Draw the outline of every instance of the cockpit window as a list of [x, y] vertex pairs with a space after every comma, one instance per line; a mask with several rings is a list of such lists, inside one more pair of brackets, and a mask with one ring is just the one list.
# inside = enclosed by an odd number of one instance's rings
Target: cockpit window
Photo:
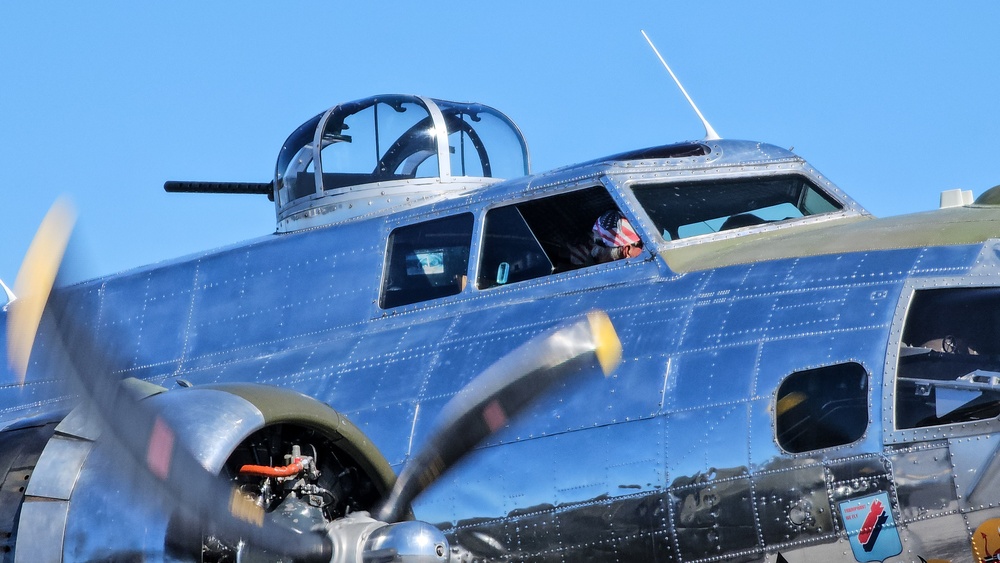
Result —
[[553, 261], [549, 258], [541, 244], [528, 225], [519, 209], [513, 205], [492, 210], [487, 214], [482, 258], [478, 281], [478, 288], [482, 289], [535, 278], [551, 274], [554, 269]]
[[916, 428], [997, 418], [1000, 414], [1000, 314], [1000, 288], [959, 288], [916, 291], [907, 313], [898, 359], [895, 399], [895, 422], [898, 429]]
[[463, 290], [466, 284], [473, 225], [473, 216], [470, 212], [454, 216], [397, 228], [390, 233], [380, 306], [385, 309], [457, 294]]
[[602, 185], [543, 198], [491, 209], [486, 216], [484, 235], [477, 285], [480, 290], [531, 279], [551, 274], [580, 268], [594, 263], [590, 247], [593, 227], [598, 217], [610, 211], [618, 212], [617, 205]]
[[634, 194], [666, 240], [673, 240], [839, 210], [843, 207], [802, 176], [782, 176], [675, 183], [640, 184], [633, 186]]

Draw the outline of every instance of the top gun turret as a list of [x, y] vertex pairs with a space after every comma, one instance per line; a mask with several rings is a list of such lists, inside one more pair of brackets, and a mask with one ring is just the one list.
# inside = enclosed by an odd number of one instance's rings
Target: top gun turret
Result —
[[478, 188], [508, 178], [530, 174], [528, 148], [517, 126], [501, 112], [481, 104], [452, 102], [411, 95], [383, 95], [341, 104], [309, 119], [287, 138], [278, 156], [274, 181], [265, 183], [209, 182], [165, 182], [164, 190], [171, 192], [232, 193], [266, 194], [275, 202], [278, 233], [347, 220]]

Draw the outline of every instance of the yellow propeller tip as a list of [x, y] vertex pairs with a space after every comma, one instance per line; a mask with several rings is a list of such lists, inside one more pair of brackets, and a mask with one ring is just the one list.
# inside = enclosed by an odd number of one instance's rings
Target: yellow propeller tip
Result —
[[622, 346], [615, 329], [608, 315], [602, 311], [591, 311], [587, 316], [595, 344], [595, 353], [606, 377], [618, 366], [622, 357]]
[[19, 296], [18, 302], [10, 310], [8, 317], [8, 356], [10, 364], [18, 377], [18, 383], [23, 385], [31, 351], [44, 309], [60, 267], [76, 217], [73, 205], [63, 196], [55, 202], [42, 221], [36, 234], [28, 249], [23, 263], [15, 280], [14, 292]]

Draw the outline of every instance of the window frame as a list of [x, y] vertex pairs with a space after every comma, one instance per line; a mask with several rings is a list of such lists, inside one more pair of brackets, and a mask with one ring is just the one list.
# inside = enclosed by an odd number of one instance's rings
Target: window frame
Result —
[[[658, 235], [666, 242], [678, 242], [717, 236], [731, 230], [746, 231], [748, 226], [760, 227], [775, 224], [785, 224], [814, 217], [838, 214], [846, 210], [846, 205], [821, 187], [810, 176], [793, 171], [787, 171], [776, 174], [719, 175], [714, 177], [682, 178], [666, 178], [658, 181], [634, 183], [629, 186], [636, 201], [653, 224]], [[759, 214], [783, 205], [792, 205], [800, 215], [779, 219], [767, 219]], [[733, 226], [727, 229], [722, 228], [725, 222], [738, 216], [753, 216], [760, 221], [750, 225]], [[831, 208], [806, 215], [806, 200], [816, 201], [815, 197], [809, 198], [810, 193], [818, 198]], [[674, 207], [667, 205], [668, 200], [677, 202], [677, 210], [661, 216], [663, 208]], [[782, 190], [795, 190], [794, 198], [782, 198]], [[681, 237], [681, 232], [690, 230], [697, 231]], [[671, 228], [669, 239], [663, 232]], [[697, 232], [703, 230], [699, 225], [704, 225], [708, 232]], [[744, 194], [749, 189], [752, 195]], [[758, 206], [756, 199], [762, 201]]]
[[[646, 229], [649, 240], [643, 240], [646, 248], [656, 253], [759, 233], [838, 220], [843, 218], [870, 215], [861, 206], [814, 169], [799, 161], [777, 164], [758, 165], [750, 163], [744, 165], [700, 170], [658, 170], [654, 172], [631, 171], [627, 173], [611, 172], [603, 180], [617, 187], [632, 213]], [[764, 178], [789, 175], [802, 176], [821, 192], [841, 206], [840, 210], [771, 223], [671, 240], [665, 239], [648, 213], [635, 196], [635, 189], [652, 184], [675, 183], [714, 180], [736, 181], [751, 178]]]
[[[632, 211], [632, 207], [624, 203], [615, 186], [607, 181], [604, 175], [570, 184], [562, 184], [527, 197], [499, 202], [484, 208], [480, 214], [479, 237], [474, 247], [476, 255], [474, 277], [476, 290], [486, 292], [497, 291], [506, 287], [521, 287], [531, 282], [537, 282], [581, 270], [591, 270], [598, 268], [649, 260], [652, 255], [649, 249], [648, 237]], [[539, 233], [531, 229], [531, 222], [524, 214], [519, 206], [530, 206], [540, 201], [556, 198], [569, 198], [574, 195], [588, 190], [599, 190], [607, 196], [606, 203], [612, 205], [626, 216], [643, 242], [643, 251], [638, 257], [572, 267], [561, 267], [546, 248], [546, 244], [538, 239]], [[507, 207], [515, 207], [521, 215], [525, 223], [549, 260], [554, 266], [551, 273], [502, 284], [494, 284], [487, 287], [480, 287], [479, 283], [484, 267], [483, 260], [487, 253], [486, 225], [488, 216], [491, 212]], [[578, 236], [588, 232], [584, 229]]]
[[[391, 226], [386, 236], [386, 242], [383, 258], [383, 264], [376, 304], [380, 311], [398, 310], [408, 307], [417, 307], [428, 302], [438, 302], [443, 299], [452, 298], [465, 292], [468, 286], [470, 266], [475, 248], [474, 243], [478, 221], [476, 214], [471, 211], [462, 211], [455, 213], [446, 213], [431, 217], [423, 216], [414, 221], [404, 222]], [[403, 274], [408, 277], [408, 271], [412, 265], [406, 254], [401, 260], [396, 253], [398, 246], [395, 238], [400, 231], [424, 228], [434, 223], [468, 220], [468, 238], [465, 247], [465, 260], [464, 271], [460, 274], [458, 268], [449, 273], [447, 265], [443, 265], [445, 275], [453, 274], [461, 278], [454, 281], [457, 291], [449, 292], [440, 289], [449, 287], [447, 282], [436, 286], [433, 280], [423, 279], [424, 287], [418, 288], [414, 285], [399, 290], [416, 293], [421, 289], [427, 290], [427, 296], [419, 299], [395, 301], [403, 295], [396, 296], [390, 301], [390, 285], [393, 281], [393, 276]], [[412, 241], [406, 239], [403, 243], [412, 245]], [[414, 248], [414, 252], [428, 249]], [[466, 233], [459, 235], [446, 235], [464, 237]], [[434, 274], [425, 272], [425, 276]], [[425, 236], [426, 232], [419, 235]]]
[[[793, 455], [806, 455], [826, 450], [849, 447], [862, 441], [868, 433], [872, 420], [871, 410], [872, 376], [871, 371], [861, 362], [854, 360], [847, 360], [836, 363], [796, 370], [783, 377], [774, 392], [772, 406], [774, 439], [781, 451]], [[848, 377], [860, 377], [866, 382], [865, 386], [857, 392], [857, 396], [835, 399], [827, 389], [820, 389], [824, 398], [828, 398], [832, 401], [855, 399], [859, 403], [853, 408], [862, 407], [865, 414], [864, 423], [857, 428], [851, 428], [852, 433], [844, 441], [829, 443], [819, 443], [814, 447], [791, 449], [789, 440], [783, 440], [783, 415], [787, 412], [795, 412], [801, 414], [806, 409], [813, 413], [817, 412], [816, 405], [801, 404], [810, 399], [802, 393], [803, 397], [793, 398], [791, 393], [782, 396], [782, 391], [793, 378], [813, 378], [805, 383], [827, 384], [845, 382], [850, 386], [851, 382]], [[816, 428], [818, 422], [833, 413], [831, 411], [818, 419], [810, 421], [804, 417], [798, 424], [805, 422], [810, 427]], [[841, 375], [832, 371], [854, 369], [855, 373], [843, 373], [844, 380], [833, 381], [832, 377]], [[825, 436], [832, 435], [828, 432], [820, 432]]]
[[1000, 417], [963, 422], [948, 423], [940, 425], [909, 428], [898, 428], [896, 422], [896, 390], [900, 352], [906, 325], [906, 318], [917, 292], [922, 290], [1000, 288], [1000, 280], [994, 277], [974, 280], [964, 276], [953, 276], [912, 279], [906, 280], [897, 303], [887, 344], [882, 387], [883, 405], [882, 411], [883, 443], [888, 445], [1000, 433]]

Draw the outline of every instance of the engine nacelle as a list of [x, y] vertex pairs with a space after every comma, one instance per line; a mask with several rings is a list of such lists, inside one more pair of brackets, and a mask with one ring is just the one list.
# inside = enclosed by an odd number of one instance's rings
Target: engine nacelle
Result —
[[[71, 412], [55, 428], [40, 426], [31, 434], [43, 437], [51, 432], [27, 480], [16, 529], [10, 539], [15, 563], [45, 561], [168, 559], [202, 561], [201, 537], [176, 523], [160, 490], [112, 440], [98, 440], [102, 429], [85, 404]], [[294, 443], [315, 457], [323, 479], [324, 505], [320, 511], [329, 520], [360, 509], [369, 509], [389, 488], [396, 477], [384, 458], [358, 428], [327, 405], [294, 391], [254, 384], [230, 384], [169, 390], [133, 379], [128, 383], [166, 419], [178, 438], [208, 470], [232, 479], [244, 463], [280, 465], [283, 457]]]

